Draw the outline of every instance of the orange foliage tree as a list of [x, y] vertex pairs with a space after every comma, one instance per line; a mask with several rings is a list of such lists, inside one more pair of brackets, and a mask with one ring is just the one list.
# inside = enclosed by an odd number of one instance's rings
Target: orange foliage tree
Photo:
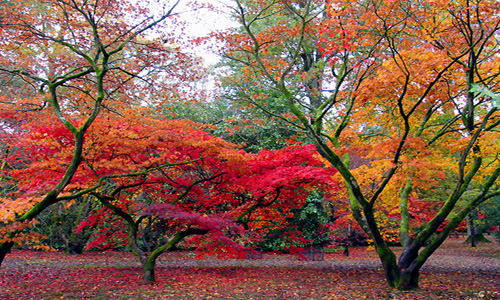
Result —
[[[334, 169], [323, 169], [323, 162], [316, 157], [313, 145], [293, 146], [277, 151], [264, 151], [258, 154], [247, 154], [235, 146], [202, 130], [203, 126], [188, 120], [161, 120], [142, 114], [140, 109], [121, 110], [121, 115], [98, 116], [89, 128], [83, 146], [83, 160], [68, 185], [58, 196], [59, 201], [66, 201], [69, 207], [76, 198], [89, 195], [103, 206], [78, 226], [78, 231], [85, 227], [97, 228], [87, 249], [103, 246], [109, 250], [118, 245], [128, 245], [140, 261], [144, 271], [143, 282], [156, 282], [155, 273], [156, 258], [192, 235], [204, 235], [194, 244], [206, 253], [242, 256], [245, 248], [241, 238], [248, 231], [254, 231], [271, 222], [286, 226], [285, 218], [292, 210], [303, 206], [310, 191], [331, 183]], [[15, 193], [22, 192], [25, 198], [5, 197], [2, 202], [4, 220], [12, 223], [2, 228], [6, 237], [13, 228], [18, 229], [15, 217], [27, 209], [21, 205], [21, 199], [28, 201], [47, 190], [63, 176], [65, 165], [72, 159], [71, 133], [53, 117], [41, 121], [36, 124], [31, 123], [10, 134], [17, 137], [17, 142], [10, 145], [18, 150], [9, 156], [7, 162], [16, 168], [7, 173], [11, 182], [18, 182]], [[11, 241], [25, 242], [34, 236], [18, 234]]]
[[[245, 80], [254, 84], [240, 87], [234, 84], [238, 97], [297, 128], [314, 140], [318, 153], [334, 167], [343, 181], [352, 216], [372, 240], [382, 263], [387, 281], [390, 286], [405, 290], [417, 288], [420, 269], [453, 229], [478, 205], [500, 193], [496, 185], [500, 171], [497, 155], [498, 146], [499, 104], [497, 95], [498, 65], [499, 2], [495, 1], [346, 1], [326, 0], [284, 1], [234, 0], [233, 13], [242, 26], [237, 30], [216, 36], [226, 44], [221, 51], [235, 63], [240, 63]], [[420, 231], [413, 232], [410, 223], [419, 195], [439, 185], [447, 172], [455, 177], [453, 192], [430, 215]], [[383, 229], [385, 212], [398, 217], [400, 230], [397, 237], [404, 246], [399, 259], [389, 247]], [[456, 205], [472, 181], [480, 182], [481, 190], [464, 205]], [[289, 114], [277, 114], [274, 106], [269, 104], [267, 97], [287, 108]], [[365, 163], [354, 167], [349, 163], [354, 155], [364, 157]], [[230, 82], [232, 74], [223, 79]]]
[[[221, 176], [227, 172], [228, 166], [237, 166], [241, 155], [235, 150], [233, 145], [211, 136], [199, 129], [199, 124], [185, 120], [158, 120], [141, 114], [136, 110], [122, 111], [122, 116], [97, 117], [89, 129], [83, 148], [84, 160], [66, 188], [58, 197], [60, 201], [69, 200], [68, 206], [78, 196], [91, 195], [103, 204], [103, 208], [80, 225], [105, 226], [108, 231], [99, 231], [94, 235], [95, 239], [88, 245], [88, 249], [103, 242], [113, 246], [113, 238], [123, 238], [140, 260], [145, 272], [144, 282], [155, 282], [154, 269], [156, 258], [187, 236], [195, 234], [218, 233], [235, 225], [230, 219], [211, 215], [217, 211], [211, 211], [214, 202], [207, 191], [212, 189], [208, 183], [215, 185], [221, 184]], [[18, 143], [23, 153], [28, 153], [32, 161], [16, 172], [11, 172], [12, 180], [20, 182], [18, 188], [27, 194], [49, 188], [61, 175], [64, 163], [72, 158], [71, 144], [66, 142], [71, 138], [70, 134], [60, 123], [50, 126], [46, 124], [28, 127], [29, 133]], [[124, 220], [128, 237], [119, 235], [120, 230], [113, 226], [113, 214]], [[18, 209], [18, 199], [13, 199], [12, 203], [4, 202], [6, 206]], [[16, 212], [11, 208], [9, 218], [14, 221]], [[114, 231], [108, 236], [109, 229]]]
[[[149, 1], [134, 2], [120, 1], [66, 1], [52, 0], [42, 1], [21, 0], [0, 2], [0, 70], [2, 74], [2, 95], [0, 100], [3, 132], [9, 134], [20, 126], [35, 128], [50, 121], [62, 123], [69, 136], [59, 143], [69, 144], [70, 156], [66, 156], [57, 169], [58, 176], [45, 177], [31, 182], [32, 186], [28, 189], [21, 188], [25, 182], [14, 183], [14, 192], [2, 199], [0, 218], [2, 222], [2, 236], [0, 242], [0, 263], [11, 247], [24, 226], [29, 223], [47, 207], [62, 200], [72, 198], [67, 187], [74, 182], [74, 177], [84, 158], [84, 144], [89, 128], [99, 115], [117, 113], [131, 105], [144, 104], [160, 93], [165, 98], [178, 98], [179, 94], [172, 94], [180, 79], [185, 81], [196, 61], [183, 55], [173, 39], [165, 29], [166, 20], [175, 16], [174, 10], [179, 1], [167, 1], [162, 5], [148, 6]], [[3, 165], [3, 172], [10, 172], [29, 163], [30, 157], [26, 156], [16, 165]], [[17, 150], [7, 145], [5, 149], [8, 157]], [[39, 172], [45, 172], [42, 165], [48, 163], [41, 161]], [[58, 142], [54, 141], [53, 149], [48, 151], [55, 151]], [[26, 173], [25, 181], [31, 180]], [[23, 136], [24, 128], [18, 133]], [[40, 135], [50, 133], [41, 131]]]
[[[140, 123], [129, 128], [141, 128], [133, 130], [134, 134], [144, 139], [156, 141], [153, 148], [143, 142], [138, 146], [122, 142], [129, 136], [121, 136], [112, 143], [98, 147], [117, 157], [120, 161], [111, 161], [107, 156], [99, 157], [98, 161], [117, 169], [113, 173], [126, 173], [127, 176], [103, 176], [108, 182], [104, 186], [97, 177], [90, 181], [98, 184], [83, 191], [94, 196], [108, 209], [99, 211], [80, 225], [80, 227], [106, 225], [107, 229], [96, 233], [96, 238], [87, 248], [98, 246], [102, 243], [113, 244], [112, 236], [119, 232], [119, 222], [112, 226], [109, 221], [115, 214], [126, 223], [128, 234], [127, 243], [139, 258], [144, 270], [144, 283], [155, 282], [155, 264], [158, 257], [190, 236], [201, 236], [192, 240], [201, 255], [210, 255], [241, 257], [245, 255], [247, 234], [260, 229], [262, 224], [277, 223], [283, 227], [285, 223], [280, 217], [303, 205], [310, 191], [331, 182], [334, 169], [324, 170], [322, 161], [315, 157], [310, 145], [293, 147], [272, 153], [248, 154], [238, 149], [232, 144], [211, 136], [195, 127], [199, 124], [184, 120], [155, 122], [145, 125], [143, 118]], [[137, 156], [145, 150], [162, 161], [162, 167], [149, 168], [145, 173], [127, 169], [135, 165], [143, 166], [152, 162]], [[98, 170], [93, 167], [93, 172], [105, 174], [109, 172], [108, 167]], [[82, 172], [82, 178], [88, 181], [93, 176], [90, 172], [86, 175]], [[146, 135], [152, 128], [156, 128], [155, 135]]]

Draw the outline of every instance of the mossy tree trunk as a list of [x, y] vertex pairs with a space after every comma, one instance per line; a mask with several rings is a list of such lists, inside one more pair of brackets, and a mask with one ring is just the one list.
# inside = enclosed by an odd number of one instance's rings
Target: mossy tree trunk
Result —
[[10, 253], [12, 246], [13, 248], [14, 243], [12, 242], [6, 242], [0, 244], [0, 267], [5, 257], [8, 253]]
[[141, 247], [138, 242], [139, 236], [139, 227], [141, 226], [141, 222], [147, 218], [145, 216], [141, 216], [134, 220], [134, 219], [131, 215], [112, 203], [115, 199], [111, 196], [104, 195], [99, 193], [93, 193], [102, 203], [120, 217], [128, 224], [129, 236], [129, 244], [133, 253], [139, 258], [143, 269], [143, 283], [156, 283], [155, 269], [156, 261], [159, 256], [165, 252], [173, 248], [186, 237], [193, 235], [204, 234], [208, 232], [208, 230], [195, 228], [189, 228], [179, 231], [172, 236], [168, 241], [149, 252]]

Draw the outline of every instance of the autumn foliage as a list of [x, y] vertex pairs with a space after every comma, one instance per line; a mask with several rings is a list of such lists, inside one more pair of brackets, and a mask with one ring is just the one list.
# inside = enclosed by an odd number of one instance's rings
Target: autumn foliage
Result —
[[[497, 282], [498, 270], [494, 271], [495, 266], [493, 254], [498, 253], [497, 244], [481, 245], [475, 250], [463, 243], [463, 239], [453, 239], [445, 244], [432, 264], [423, 271], [421, 289], [409, 292], [388, 288], [378, 267], [376, 254], [363, 248], [353, 248], [349, 258], [343, 257], [341, 252], [325, 254], [325, 262], [306, 262], [298, 260], [296, 256], [269, 254], [258, 260], [195, 260], [190, 252], [178, 251], [167, 253], [158, 261], [158, 277], [162, 278], [156, 285], [140, 285], [136, 283], [141, 273], [132, 254], [120, 251], [108, 252], [90, 251], [81, 256], [66, 255], [59, 252], [39, 252], [24, 250], [14, 250], [0, 270], [0, 278], [5, 296], [18, 299], [39, 298], [114, 298], [119, 297], [153, 299], [163, 298], [178, 299], [196, 299], [213, 297], [266, 299], [275, 298], [353, 299], [358, 298], [382, 299], [393, 298], [409, 300], [422, 299], [478, 299], [490, 297], [495, 299], [500, 291]], [[470, 284], [472, 275], [474, 284]]]
[[[204, 126], [188, 120], [155, 119], [142, 114], [137, 110], [128, 110], [117, 116], [98, 117], [89, 128], [83, 147], [83, 162], [76, 171], [71, 182], [61, 194], [59, 199], [68, 199], [67, 206], [72, 205], [76, 195], [92, 195], [103, 203], [103, 207], [95, 212], [77, 228], [77, 232], [88, 226], [96, 230], [87, 248], [113, 249], [129, 245], [140, 256], [158, 249], [158, 255], [176, 244], [161, 248], [179, 234], [205, 234], [198, 250], [217, 254], [233, 252], [232, 256], [242, 256], [245, 245], [235, 240], [231, 240], [231, 236], [244, 234], [242, 224], [248, 230], [257, 230], [270, 221], [283, 228], [291, 211], [304, 205], [309, 191], [332, 184], [333, 169], [327, 170], [323, 168], [323, 162], [316, 157], [312, 145], [294, 146], [274, 151], [263, 151], [258, 154], [247, 154], [233, 145], [202, 130]], [[64, 167], [72, 157], [71, 133], [61, 124], [50, 119], [24, 127], [13, 133], [18, 142], [9, 145], [17, 150], [7, 160], [10, 166], [19, 166], [7, 173], [11, 182], [17, 182], [16, 191], [7, 195], [2, 202], [5, 224], [2, 228], [6, 233], [17, 229], [16, 216], [21, 215], [33, 207], [40, 199], [64, 174]]]
[[[388, 285], [405, 291], [419, 287], [420, 269], [445, 240], [480, 204], [499, 196], [498, 132], [500, 100], [498, 85], [500, 60], [498, 43], [500, 3], [492, 0], [387, 1], [315, 0], [235, 0], [226, 8], [239, 23], [238, 28], [212, 33], [209, 37], [196, 39], [192, 45], [209, 44], [224, 58], [217, 72], [219, 90], [204, 91], [197, 83], [208, 74], [181, 35], [183, 23], [178, 19], [179, 1], [103, 1], [21, 0], [0, 2], [0, 263], [15, 243], [43, 248], [42, 235], [29, 232], [45, 209], [57, 203], [69, 207], [83, 196], [95, 203], [95, 209], [76, 229], [93, 231], [88, 248], [115, 249], [128, 246], [140, 260], [146, 282], [155, 281], [155, 262], [160, 255], [179, 246], [196, 247], [199, 255], [211, 254], [227, 257], [240, 257], [275, 231], [291, 245], [314, 246], [292, 220], [302, 213], [326, 218], [330, 224], [315, 224], [321, 233], [346, 234], [346, 241], [356, 232], [366, 235], [379, 256]], [[252, 138], [238, 146], [215, 134], [238, 141], [246, 135]], [[192, 108], [205, 109], [199, 123], [178, 116], [200, 119]], [[217, 110], [222, 120], [206, 117]], [[402, 252], [393, 251], [391, 245], [402, 245]], [[195, 10], [211, 6], [193, 4]]]

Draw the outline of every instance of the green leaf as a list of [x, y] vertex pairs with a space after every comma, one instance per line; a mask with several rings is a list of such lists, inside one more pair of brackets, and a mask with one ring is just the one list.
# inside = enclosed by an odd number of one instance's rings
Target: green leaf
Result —
[[486, 96], [490, 97], [492, 102], [493, 106], [500, 109], [500, 95], [498, 95], [494, 93], [486, 87], [479, 86], [478, 84], [472, 84], [472, 88], [469, 91], [477, 95]]

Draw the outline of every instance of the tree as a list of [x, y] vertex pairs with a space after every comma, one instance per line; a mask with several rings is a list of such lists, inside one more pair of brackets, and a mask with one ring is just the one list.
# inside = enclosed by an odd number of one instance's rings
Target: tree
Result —
[[[388, 284], [404, 291], [418, 287], [419, 271], [426, 261], [457, 225], [478, 205], [500, 193], [495, 184], [500, 173], [497, 156], [498, 102], [486, 92], [474, 92], [473, 87], [477, 85], [496, 95], [498, 74], [498, 56], [499, 4], [494, 1], [448, 1], [432, 2], [410, 1], [245, 1], [235, 0], [234, 13], [242, 27], [221, 37], [226, 44], [225, 55], [242, 64], [254, 86], [240, 89], [240, 93], [257, 107], [272, 114], [273, 107], [257, 101], [262, 95], [262, 86], [275, 92], [294, 118], [279, 117], [304, 132], [314, 141], [318, 153], [337, 169], [344, 182], [352, 216], [372, 240], [382, 263]], [[453, 191], [419, 232], [412, 233], [410, 209], [419, 189], [425, 190], [442, 176], [446, 170], [456, 175]], [[398, 259], [383, 236], [379, 217], [381, 209], [389, 206], [399, 209], [400, 238], [404, 250]], [[481, 192], [459, 209], [456, 205], [473, 179], [481, 183]], [[350, 158], [358, 154], [367, 159], [367, 163], [356, 168], [350, 167]]]
[[[243, 224], [248, 229], [255, 229], [254, 223], [262, 224], [275, 220], [279, 210], [283, 215], [302, 205], [307, 195], [307, 187], [321, 187], [323, 181], [331, 181], [332, 170], [322, 169], [323, 162], [314, 157], [312, 146], [296, 146], [275, 152], [265, 151], [258, 155], [248, 154], [238, 149], [235, 145], [210, 135], [201, 129], [206, 126], [187, 120], [157, 119], [142, 115], [136, 110], [122, 111], [121, 115], [98, 116], [89, 128], [83, 148], [84, 161], [79, 167], [66, 191], [59, 196], [69, 207], [79, 197], [90, 197], [102, 202], [102, 208], [94, 211], [78, 226], [77, 233], [90, 227], [94, 232], [87, 249], [100, 245], [104, 250], [126, 245], [137, 255], [144, 269], [144, 282], [155, 282], [155, 260], [163, 253], [171, 249], [191, 235], [203, 235], [200, 248], [219, 255], [223, 252], [242, 256], [244, 246], [231, 239], [236, 231], [240, 237], [244, 235], [238, 223]], [[51, 184], [46, 178], [57, 178], [72, 155], [72, 145], [67, 142], [71, 137], [62, 124], [46, 120], [46, 124], [26, 128], [24, 137], [15, 146], [20, 148], [19, 153], [27, 153], [30, 160], [15, 172], [11, 172], [11, 180], [19, 182], [18, 189], [29, 191], [43, 189]]]
[[[226, 172], [222, 163], [234, 165], [232, 156], [237, 157], [238, 152], [230, 153], [233, 145], [211, 136], [199, 129], [199, 125], [187, 120], [159, 120], [140, 115], [138, 110], [122, 111], [122, 115], [97, 117], [87, 131], [87, 136], [83, 146], [84, 160], [64, 191], [59, 195], [59, 199], [70, 201], [65, 205], [70, 206], [80, 197], [91, 195], [99, 200], [109, 211], [97, 210], [80, 226], [79, 232], [86, 222], [113, 228], [113, 221], [103, 224], [110, 212], [124, 219], [128, 224], [128, 243], [145, 268], [145, 282], [154, 281], [154, 265], [156, 257], [176, 244], [184, 237], [194, 233], [209, 233], [205, 226], [214, 224], [210, 229], [215, 230], [215, 218], [201, 215], [210, 207], [210, 200], [205, 189], [211, 190], [203, 183], [215, 180], [219, 185], [218, 178]], [[67, 141], [72, 137], [62, 124], [47, 120], [47, 124], [27, 127], [24, 139], [19, 142], [20, 152], [29, 154], [30, 162], [18, 170], [11, 172], [11, 180], [19, 182], [18, 189], [30, 193], [49, 188], [52, 183], [50, 178], [55, 181], [63, 170], [66, 162], [72, 159], [72, 145]], [[9, 208], [4, 217], [14, 219], [19, 205], [19, 199], [4, 199], [3, 206]], [[99, 238], [93, 241], [89, 248], [103, 240], [103, 236], [95, 235]], [[227, 219], [223, 224], [226, 229], [231, 221]], [[114, 242], [104, 235], [109, 246]], [[154, 232], [146, 228], [159, 227]], [[200, 225], [201, 229], [190, 228]], [[164, 215], [170, 210], [171, 214]], [[162, 219], [169, 221], [162, 223]]]
[[[175, 15], [174, 11], [179, 1], [166, 2], [163, 6], [148, 6], [147, 2], [133, 3], [125, 1], [64, 1], [54, 0], [40, 1], [21, 0], [17, 1], [2, 1], [0, 14], [1, 48], [0, 70], [10, 78], [20, 80], [39, 92], [37, 96], [27, 97], [14, 89], [12, 94], [4, 93], [2, 97], [2, 117], [20, 121], [28, 128], [54, 116], [71, 136], [61, 142], [72, 145], [72, 155], [68, 161], [61, 162], [58, 174], [35, 183], [28, 190], [20, 188], [2, 200], [2, 237], [0, 247], [0, 263], [12, 246], [20, 229], [52, 204], [78, 197], [78, 193], [69, 196], [67, 186], [71, 184], [84, 159], [84, 145], [88, 130], [104, 108], [109, 113], [118, 112], [123, 108], [149, 99], [140, 95], [149, 90], [151, 94], [162, 93], [166, 87], [154, 79], [160, 79], [165, 83], [175, 82], [176, 76], [166, 78], [162, 73], [168, 72], [170, 68], [188, 70], [192, 62], [187, 66], [176, 60], [178, 49], [163, 41], [169, 40], [162, 26], [167, 19]], [[18, 164], [29, 164], [28, 160]], [[152, 35], [152, 29], [158, 30]]]
[[[87, 190], [91, 195], [99, 200], [105, 208], [89, 218], [79, 226], [79, 230], [87, 225], [104, 225], [103, 221], [110, 220], [109, 214], [117, 216], [125, 223], [128, 236], [127, 243], [140, 260], [144, 270], [144, 282], [155, 282], [154, 268], [157, 258], [188, 236], [196, 234], [210, 234], [216, 237], [223, 237], [222, 231], [237, 227], [231, 220], [218, 215], [220, 210], [211, 210], [214, 201], [209, 193], [213, 185], [222, 184], [221, 178], [230, 164], [235, 164], [231, 156], [237, 156], [237, 152], [229, 155], [233, 145], [211, 136], [199, 129], [199, 125], [186, 120], [157, 120], [142, 118], [139, 123], [130, 118], [123, 129], [115, 136], [107, 141], [105, 132], [95, 135], [101, 138], [93, 142], [89, 152], [95, 152], [95, 157], [89, 156], [86, 161], [93, 173], [103, 175], [92, 178], [91, 174], [81, 173], [84, 179], [94, 186], [103, 179], [103, 188]], [[108, 246], [113, 243], [109, 232], [120, 232], [110, 222], [106, 222], [107, 229], [99, 232], [93, 242], [88, 245], [88, 249], [105, 242]], [[107, 176], [112, 174], [135, 174], [133, 176]], [[99, 128], [111, 128], [100, 124]], [[140, 167], [136, 171], [133, 166]]]
[[245, 151], [256, 153], [263, 149], [279, 149], [298, 142], [309, 142], [306, 136], [292, 129], [279, 119], [273, 118], [260, 111], [250, 108], [248, 103], [231, 101], [226, 93], [232, 93], [232, 84], [241, 85], [242, 81], [236, 81], [228, 83], [223, 94], [216, 96], [212, 99], [208, 98], [204, 101], [174, 102], [162, 106], [162, 113], [168, 117], [189, 119], [199, 123], [210, 124], [214, 126], [210, 133], [242, 146]]
[[[309, 144], [284, 147], [277, 150], [263, 150], [254, 155], [254, 159], [247, 163], [250, 173], [235, 179], [231, 192], [238, 199], [243, 200], [242, 205], [234, 215], [241, 224], [255, 235], [257, 245], [266, 245], [263, 250], [284, 250], [292, 248], [303, 247], [313, 242], [314, 239], [312, 235], [317, 233], [319, 227], [309, 228], [307, 222], [299, 223], [301, 218], [309, 217], [307, 209], [318, 211], [318, 209], [328, 205], [329, 195], [336, 190], [337, 184], [332, 179], [336, 172], [333, 168], [325, 168], [324, 163], [315, 153], [314, 146]], [[282, 243], [272, 237], [277, 233], [295, 241], [291, 243]], [[320, 218], [313, 212], [314, 217], [309, 220], [312, 224]], [[317, 195], [329, 189], [325, 197]]]

